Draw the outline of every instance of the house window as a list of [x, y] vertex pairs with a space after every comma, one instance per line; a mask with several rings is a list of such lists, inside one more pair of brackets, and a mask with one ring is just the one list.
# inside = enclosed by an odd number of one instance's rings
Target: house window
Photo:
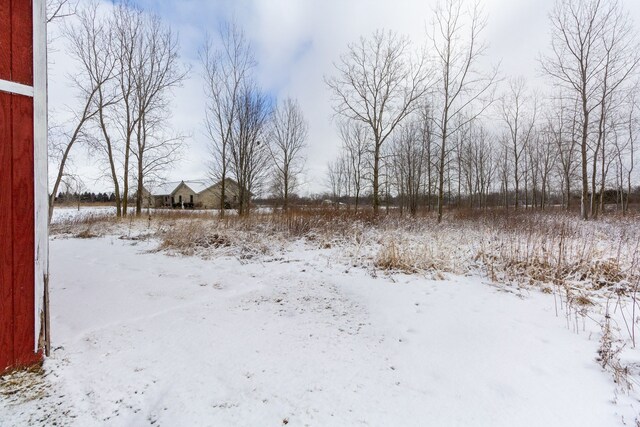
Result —
[[179, 203], [182, 203], [182, 195], [179, 195]]
[[193, 195], [190, 195], [190, 203], [193, 204]]

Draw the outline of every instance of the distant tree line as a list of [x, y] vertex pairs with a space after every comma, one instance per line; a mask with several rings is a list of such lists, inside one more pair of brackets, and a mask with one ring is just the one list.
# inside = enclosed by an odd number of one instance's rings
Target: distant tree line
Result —
[[81, 193], [59, 192], [56, 198], [56, 202], [61, 204], [77, 202], [79, 201], [84, 204], [89, 203], [104, 203], [115, 202], [116, 198], [114, 193], [101, 193], [85, 192]]

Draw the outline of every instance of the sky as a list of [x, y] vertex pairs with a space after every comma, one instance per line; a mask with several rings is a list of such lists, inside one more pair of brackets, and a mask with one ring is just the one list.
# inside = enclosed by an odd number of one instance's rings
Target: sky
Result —
[[[382, 28], [395, 31], [408, 36], [416, 47], [426, 43], [426, 34], [432, 22], [435, 0], [168, 0], [134, 0], [141, 8], [157, 14], [179, 34], [182, 64], [191, 67], [191, 73], [181, 86], [175, 89], [171, 124], [175, 131], [188, 136], [183, 158], [168, 174], [167, 180], [193, 180], [207, 177], [210, 155], [203, 125], [205, 100], [198, 54], [207, 34], [216, 35], [221, 22], [234, 20], [242, 27], [255, 50], [258, 62], [257, 77], [264, 89], [279, 99], [287, 97], [297, 98], [309, 125], [306, 163], [300, 193], [306, 194], [326, 191], [326, 165], [338, 155], [340, 143], [335, 124], [329, 91], [323, 78], [334, 73], [333, 63], [347, 50], [347, 45]], [[532, 87], [544, 86], [537, 59], [549, 44], [548, 16], [555, 0], [480, 0], [489, 21], [483, 37], [489, 46], [484, 67], [500, 64], [500, 75], [504, 78], [524, 76]], [[62, 123], [74, 106], [75, 98], [66, 75], [74, 69], [64, 51], [64, 39], [58, 38], [50, 55], [49, 98], [53, 119]], [[104, 192], [110, 188], [108, 183], [100, 179], [99, 167], [80, 149], [75, 153], [72, 168], [83, 177], [86, 187]], [[640, 24], [640, 0], [620, 0], [638, 29]]]

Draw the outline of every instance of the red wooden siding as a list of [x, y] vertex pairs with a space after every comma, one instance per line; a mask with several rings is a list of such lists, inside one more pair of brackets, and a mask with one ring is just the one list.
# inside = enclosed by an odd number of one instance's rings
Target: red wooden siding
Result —
[[10, 80], [22, 84], [29, 85], [33, 85], [33, 27], [32, 23], [33, 17], [32, 1], [18, 0], [11, 0], [11, 35], [12, 39], [11, 46], [12, 57], [11, 61], [12, 65], [11, 70], [12, 75]]
[[[33, 98], [25, 96], [0, 92], [0, 330], [0, 373], [9, 368], [33, 364], [41, 358], [35, 352], [35, 330], [34, 268], [35, 259], [34, 206], [34, 137]], [[0, 0], [0, 78], [30, 86], [33, 84], [33, 58], [32, 1], [18, 0]]]
[[34, 162], [33, 155], [34, 151], [33, 126], [33, 98], [13, 94], [12, 99], [13, 129], [13, 159], [12, 190], [13, 196], [11, 206], [13, 213], [13, 298], [15, 323], [14, 332], [14, 344], [16, 365], [26, 365], [34, 362], [34, 347], [35, 312], [34, 289], [35, 284], [34, 271], [35, 259], [34, 206]]
[[0, 79], [6, 80], [10, 80], [11, 74], [11, 6], [10, 2], [5, 0], [0, 0]]

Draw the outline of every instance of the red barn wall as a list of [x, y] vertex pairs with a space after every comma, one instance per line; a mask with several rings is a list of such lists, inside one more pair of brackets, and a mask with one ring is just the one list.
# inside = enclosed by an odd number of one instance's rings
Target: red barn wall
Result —
[[[41, 357], [36, 348], [35, 260], [34, 145], [34, 97], [0, 90], [0, 373], [9, 369], [36, 363]], [[33, 86], [33, 2], [22, 0], [0, 0], [0, 80], [18, 83], [29, 87]]]

